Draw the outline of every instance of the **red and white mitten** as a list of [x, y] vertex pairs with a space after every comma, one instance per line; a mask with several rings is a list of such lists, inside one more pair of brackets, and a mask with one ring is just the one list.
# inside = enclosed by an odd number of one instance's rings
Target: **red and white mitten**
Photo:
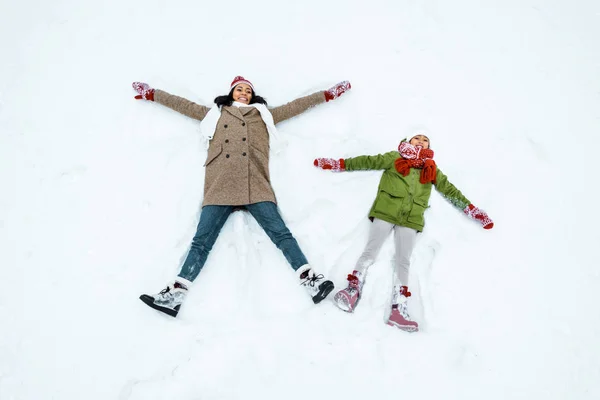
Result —
[[351, 89], [351, 85], [349, 81], [343, 81], [326, 90], [325, 92], [325, 96], [326, 102], [328, 102], [337, 98], [341, 96], [342, 94]]
[[136, 96], [135, 95], [135, 99], [142, 99], [147, 100], [154, 101], [154, 97], [155, 89], [151, 88], [148, 84], [141, 82], [132, 82], [132, 87], [140, 94]]
[[481, 223], [484, 229], [491, 229], [494, 224], [490, 217], [488, 216], [486, 212], [480, 209], [472, 204], [469, 204], [463, 211], [467, 216]]
[[338, 160], [331, 158], [315, 158], [313, 165], [324, 170], [331, 170], [336, 172], [345, 171], [345, 163], [344, 159], [338, 159]]

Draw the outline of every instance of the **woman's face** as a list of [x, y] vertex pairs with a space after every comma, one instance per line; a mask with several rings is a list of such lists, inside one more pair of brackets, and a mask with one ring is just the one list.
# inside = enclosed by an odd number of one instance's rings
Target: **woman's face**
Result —
[[234, 101], [241, 102], [239, 103], [249, 104], [252, 98], [252, 89], [249, 85], [242, 83], [237, 85], [236, 85], [234, 89], [232, 94]]
[[423, 135], [417, 135], [410, 140], [410, 144], [414, 146], [420, 146], [424, 149], [428, 149], [429, 147], [429, 140], [427, 136]]

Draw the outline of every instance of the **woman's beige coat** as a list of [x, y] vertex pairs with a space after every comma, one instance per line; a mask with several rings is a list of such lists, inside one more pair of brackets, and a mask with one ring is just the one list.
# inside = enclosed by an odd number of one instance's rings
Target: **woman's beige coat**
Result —
[[[269, 134], [258, 110], [253, 107], [225, 107], [221, 109], [221, 116], [217, 124], [214, 136], [209, 145], [208, 154], [205, 164], [205, 175], [204, 198], [202, 205], [230, 205], [237, 206], [266, 201], [277, 202], [271, 185], [269, 170]], [[154, 97], [155, 101], [187, 116], [202, 121], [210, 109], [185, 99], [156, 89]], [[324, 92], [320, 91], [308, 96], [300, 98], [281, 106], [270, 109], [275, 124], [300, 114], [310, 108], [325, 101]]]

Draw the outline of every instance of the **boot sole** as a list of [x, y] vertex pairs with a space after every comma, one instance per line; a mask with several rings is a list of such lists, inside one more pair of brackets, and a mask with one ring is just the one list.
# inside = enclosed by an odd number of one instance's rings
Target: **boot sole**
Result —
[[312, 297], [314, 304], [317, 304], [324, 300], [334, 288], [334, 285], [332, 281], [324, 281], [319, 287], [319, 291], [316, 295]]
[[395, 323], [391, 321], [389, 321], [388, 320], [387, 325], [395, 327], [406, 332], [417, 332], [418, 330], [418, 326], [406, 325], [402, 325]]
[[170, 316], [175, 318], [177, 315], [179, 310], [175, 310], [168, 308], [159, 306], [154, 303], [154, 298], [148, 295], [145, 295], [145, 294], [140, 296], [140, 300], [150, 307], [154, 309], [164, 313]]

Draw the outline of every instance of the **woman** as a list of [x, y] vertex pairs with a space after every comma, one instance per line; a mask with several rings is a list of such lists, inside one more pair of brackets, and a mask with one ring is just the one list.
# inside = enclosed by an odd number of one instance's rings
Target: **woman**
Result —
[[205, 164], [204, 198], [199, 223], [188, 254], [179, 274], [165, 289], [154, 295], [143, 294], [140, 299], [149, 306], [172, 316], [176, 317], [191, 285], [203, 267], [220, 231], [230, 214], [237, 209], [242, 208], [250, 212], [277, 247], [281, 250], [315, 304], [323, 300], [333, 289], [333, 283], [309, 265], [296, 240], [287, 228], [278, 211], [269, 173], [269, 151], [271, 141], [278, 139], [275, 124], [300, 114], [313, 106], [335, 99], [352, 87], [346, 80], [326, 90], [317, 92], [272, 109], [268, 109], [266, 100], [257, 95], [251, 82], [238, 75], [231, 83], [228, 95], [215, 98], [215, 107], [209, 108], [151, 87], [146, 83], [134, 82], [133, 87], [139, 94], [134, 98], [154, 101], [202, 122], [201, 131], [203, 137], [208, 143], [208, 154]]

